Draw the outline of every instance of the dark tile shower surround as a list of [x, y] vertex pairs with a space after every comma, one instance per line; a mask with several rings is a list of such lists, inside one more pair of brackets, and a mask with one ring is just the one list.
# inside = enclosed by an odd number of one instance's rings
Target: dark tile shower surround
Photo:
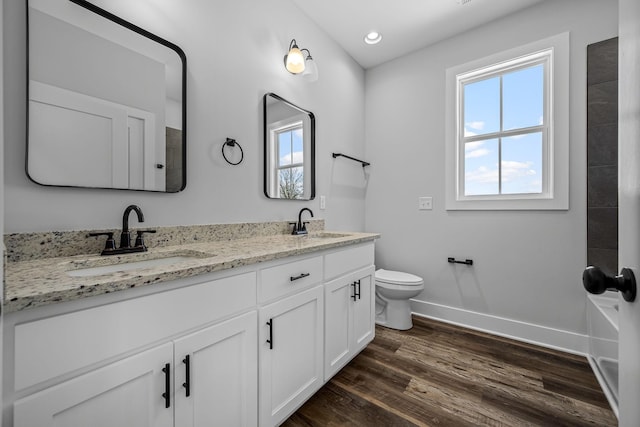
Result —
[[618, 238], [618, 151], [617, 147], [618, 129], [618, 37], [588, 45], [587, 50], [587, 258], [587, 264], [600, 266], [607, 274], [617, 274]]

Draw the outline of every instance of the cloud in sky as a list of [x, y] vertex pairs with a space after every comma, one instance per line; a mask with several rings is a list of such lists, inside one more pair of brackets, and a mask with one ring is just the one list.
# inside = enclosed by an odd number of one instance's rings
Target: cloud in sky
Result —
[[[280, 157], [280, 165], [286, 165], [294, 163], [294, 164], [299, 163], [303, 163], [304, 158], [303, 156], [303, 152], [299, 151], [300, 152], [295, 152], [291, 154], [283, 155], [285, 156]], [[293, 156], [293, 162], [291, 161], [292, 159], [292, 154]]]
[[481, 166], [476, 169], [472, 171], [466, 172], [465, 177], [467, 183], [496, 183], [498, 180], [498, 172], [497, 167], [494, 169], [490, 169], [484, 166]]
[[[502, 161], [502, 183], [513, 181], [527, 177], [534, 177], [538, 174], [533, 168], [532, 170], [533, 162]], [[465, 173], [467, 183], [496, 183], [498, 180], [498, 171], [497, 164], [494, 164], [492, 168], [481, 166], [474, 170]]]
[[478, 131], [480, 131], [484, 129], [485, 123], [484, 121], [471, 121], [473, 122], [469, 122], [465, 123], [465, 128], [469, 128]]
[[481, 157], [487, 155], [492, 151], [484, 147], [485, 141], [475, 141], [473, 142], [465, 143], [465, 159]]
[[502, 178], [503, 182], [507, 182], [525, 177], [534, 176], [538, 173], [532, 168], [534, 162], [502, 161]]

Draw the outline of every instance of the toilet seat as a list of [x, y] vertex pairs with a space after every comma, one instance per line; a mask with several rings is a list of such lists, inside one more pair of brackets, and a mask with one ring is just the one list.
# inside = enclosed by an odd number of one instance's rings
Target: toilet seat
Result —
[[423, 279], [419, 277], [409, 273], [388, 270], [380, 269], [375, 272], [375, 279], [378, 284], [383, 285], [397, 285], [411, 287], [423, 285]]

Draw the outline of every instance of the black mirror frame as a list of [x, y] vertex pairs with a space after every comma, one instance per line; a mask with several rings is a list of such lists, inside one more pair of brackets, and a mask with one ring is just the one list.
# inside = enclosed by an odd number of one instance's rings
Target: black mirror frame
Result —
[[[304, 109], [271, 92], [267, 92], [263, 97], [263, 166], [264, 170], [263, 179], [263, 191], [265, 196], [270, 199], [275, 200], [306, 201], [315, 199], [315, 189], [316, 185], [315, 180], [316, 176], [315, 171], [316, 166], [315, 145], [315, 115], [310, 111]], [[267, 101], [269, 97], [275, 98], [293, 108], [308, 115], [310, 119], [310, 128], [311, 136], [310, 140], [311, 150], [311, 162], [310, 169], [311, 173], [310, 188], [311, 186], [309, 199], [295, 199], [277, 198], [269, 196], [268, 187], [268, 158], [267, 158], [269, 138], [267, 124]]]
[[[82, 186], [43, 184], [36, 181], [30, 176], [28, 171], [29, 145], [29, 102], [27, 102], [26, 109], [26, 141], [25, 172], [30, 181], [41, 186], [48, 187], [83, 188], [149, 192], [158, 193], [167, 193], [169, 194], [181, 192], [186, 188], [187, 180], [187, 99], [187, 62], [185, 53], [179, 46], [148, 31], [85, 0], [68, 0], [76, 4], [140, 35], [165, 46], [173, 50], [180, 57], [182, 64], [182, 138], [182, 184], [179, 190], [172, 192], [136, 189], [101, 187], [88, 187]], [[26, 18], [27, 42], [26, 51], [27, 73], [27, 101], [29, 98], [29, 19], [28, 15], [29, 7], [29, 0], [25, 0], [26, 4]]]

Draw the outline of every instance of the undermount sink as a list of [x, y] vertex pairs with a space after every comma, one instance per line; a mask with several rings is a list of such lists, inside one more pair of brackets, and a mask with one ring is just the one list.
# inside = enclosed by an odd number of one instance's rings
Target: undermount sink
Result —
[[312, 233], [305, 236], [308, 238], [328, 239], [333, 238], [341, 238], [349, 236], [348, 234], [337, 233], [325, 232], [320, 232], [318, 233]]
[[130, 262], [119, 260], [120, 262], [107, 265], [100, 265], [84, 268], [71, 269], [65, 272], [72, 277], [87, 277], [103, 275], [119, 272], [125, 272], [134, 270], [145, 269], [161, 266], [167, 266], [204, 257], [200, 255], [181, 254], [151, 259], [139, 260]]

